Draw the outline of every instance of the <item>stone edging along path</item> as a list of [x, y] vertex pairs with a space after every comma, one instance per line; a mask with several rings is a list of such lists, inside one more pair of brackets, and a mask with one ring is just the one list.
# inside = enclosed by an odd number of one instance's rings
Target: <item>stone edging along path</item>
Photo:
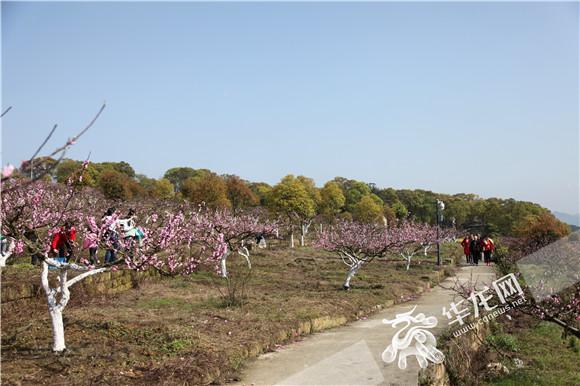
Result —
[[[439, 286], [425, 293], [416, 300], [395, 305], [377, 313], [365, 320], [361, 320], [344, 327], [334, 329], [314, 335], [274, 352], [265, 354], [249, 364], [242, 374], [240, 385], [291, 385], [295, 386], [310, 385], [362, 385], [417, 385], [420, 368], [414, 358], [410, 357], [407, 369], [401, 371], [395, 363], [387, 364], [381, 360], [381, 354], [390, 343], [393, 336], [397, 330], [382, 323], [382, 319], [394, 319], [396, 314], [409, 311], [416, 305], [415, 315], [422, 312], [427, 316], [436, 316], [440, 323], [431, 331], [438, 335], [447, 328], [447, 319], [441, 316], [442, 308], [457, 299], [454, 292], [442, 287], [451, 287], [456, 279], [465, 280], [489, 281], [494, 275], [493, 268], [484, 266], [474, 267], [467, 266], [459, 269], [456, 277], [448, 278]], [[329, 328], [347, 322], [345, 320], [335, 323], [320, 323], [322, 328]], [[319, 331], [313, 322], [309, 332]], [[377, 306], [378, 311], [383, 307]]]

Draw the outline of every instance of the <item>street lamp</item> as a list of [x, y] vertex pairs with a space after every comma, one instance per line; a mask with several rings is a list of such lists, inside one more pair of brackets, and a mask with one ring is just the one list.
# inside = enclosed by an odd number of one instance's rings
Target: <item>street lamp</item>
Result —
[[436, 212], [437, 220], [436, 218], [437, 228], [437, 265], [439, 266], [441, 265], [440, 246], [439, 236], [440, 224], [442, 216], [441, 214], [445, 207], [444, 203], [441, 200], [437, 199], [436, 202]]

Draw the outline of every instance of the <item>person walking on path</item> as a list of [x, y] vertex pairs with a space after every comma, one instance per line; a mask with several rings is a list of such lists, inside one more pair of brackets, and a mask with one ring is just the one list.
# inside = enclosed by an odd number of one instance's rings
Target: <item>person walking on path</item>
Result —
[[476, 264], [477, 266], [479, 261], [483, 261], [484, 253], [484, 248], [485, 244], [484, 239], [481, 235], [478, 235], [478, 239], [476, 248], [477, 250], [477, 260]]
[[490, 266], [491, 264], [492, 255], [495, 249], [495, 245], [493, 241], [490, 237], [486, 236], [484, 239], [483, 249], [484, 257], [484, 261], [487, 266]]
[[472, 261], [471, 256], [470, 245], [472, 237], [471, 235], [467, 235], [463, 240], [461, 243], [462, 247], [463, 246], [465, 257], [466, 255], [466, 262], [467, 264], [471, 264]]
[[471, 256], [471, 260], [470, 264], [473, 265], [478, 265], [479, 257], [480, 253], [478, 250], [479, 244], [478, 235], [473, 235], [473, 236], [470, 242], [470, 247], [469, 245]]

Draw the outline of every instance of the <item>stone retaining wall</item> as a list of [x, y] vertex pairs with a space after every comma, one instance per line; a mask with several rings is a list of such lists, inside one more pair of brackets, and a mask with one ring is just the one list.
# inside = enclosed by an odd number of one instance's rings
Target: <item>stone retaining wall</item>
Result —
[[[153, 278], [158, 278], [159, 274], [153, 270], [139, 272], [128, 270], [121, 270], [114, 272], [106, 272], [89, 277], [74, 285], [75, 292], [77, 291], [85, 293], [89, 295], [106, 294], [121, 292], [136, 287], [145, 280], [149, 280]], [[9, 306], [18, 301], [18, 303], [34, 301], [39, 298], [44, 298], [45, 295], [40, 282], [40, 268], [36, 277], [28, 277], [28, 280], [4, 282], [2, 283], [1, 294], [1, 301], [3, 306]]]

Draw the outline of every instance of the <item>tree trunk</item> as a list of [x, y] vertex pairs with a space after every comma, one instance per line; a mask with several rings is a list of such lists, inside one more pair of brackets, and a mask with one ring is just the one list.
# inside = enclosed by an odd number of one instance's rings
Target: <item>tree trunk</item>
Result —
[[313, 221], [309, 221], [309, 222], [301, 224], [301, 246], [304, 247], [305, 245], [305, 236], [308, 232], [310, 226], [312, 222]]
[[248, 267], [251, 271], [252, 267], [250, 257], [250, 253], [248, 249], [249, 248], [243, 247], [238, 250], [238, 254], [244, 257], [248, 265]]
[[[69, 281], [67, 280], [68, 274], [67, 270], [71, 267], [78, 270], [79, 266], [72, 264], [61, 263], [49, 258], [45, 255], [45, 258], [42, 263], [41, 283], [47, 298], [48, 309], [51, 321], [53, 336], [53, 352], [63, 352], [66, 348], [65, 341], [63, 317], [63, 312], [70, 298], [70, 294], [69, 287], [89, 276], [106, 271], [107, 267], [88, 271], [78, 275]], [[49, 266], [49, 261], [52, 266], [59, 268], [57, 280], [58, 279], [59, 284], [55, 289], [50, 287], [48, 276]], [[60, 300], [57, 302], [57, 297], [60, 291]]]
[[229, 249], [228, 251], [223, 254], [220, 259], [221, 275], [223, 278], [227, 278], [227, 266], [226, 264], [227, 258], [230, 253]]
[[[43, 261], [43, 269], [41, 275], [41, 281], [47, 297], [48, 309], [51, 321], [53, 336], [53, 352], [61, 352], [66, 350], [64, 332], [64, 327], [62, 313], [70, 298], [70, 293], [67, 284], [67, 272], [65, 269], [59, 270], [58, 275], [59, 288], [50, 288], [48, 280], [48, 265], [46, 261]], [[60, 289], [60, 301], [57, 301], [57, 296]]]
[[66, 348], [65, 344], [64, 325], [63, 323], [62, 310], [57, 306], [49, 309], [49, 313], [51, 318], [52, 329], [53, 335], [53, 352], [63, 352]]
[[343, 285], [343, 289], [348, 290], [350, 287], [350, 282], [351, 280], [360, 268], [362, 267], [363, 263], [362, 261], [359, 261], [350, 268], [345, 279], [345, 281]]
[[294, 234], [292, 230], [291, 234], [290, 247], [293, 248], [294, 248]]
[[13, 239], [9, 237], [7, 237], [2, 240], [2, 243], [0, 249], [0, 270], [6, 266], [6, 262], [8, 258], [12, 255], [12, 253], [15, 248], [15, 243]]

